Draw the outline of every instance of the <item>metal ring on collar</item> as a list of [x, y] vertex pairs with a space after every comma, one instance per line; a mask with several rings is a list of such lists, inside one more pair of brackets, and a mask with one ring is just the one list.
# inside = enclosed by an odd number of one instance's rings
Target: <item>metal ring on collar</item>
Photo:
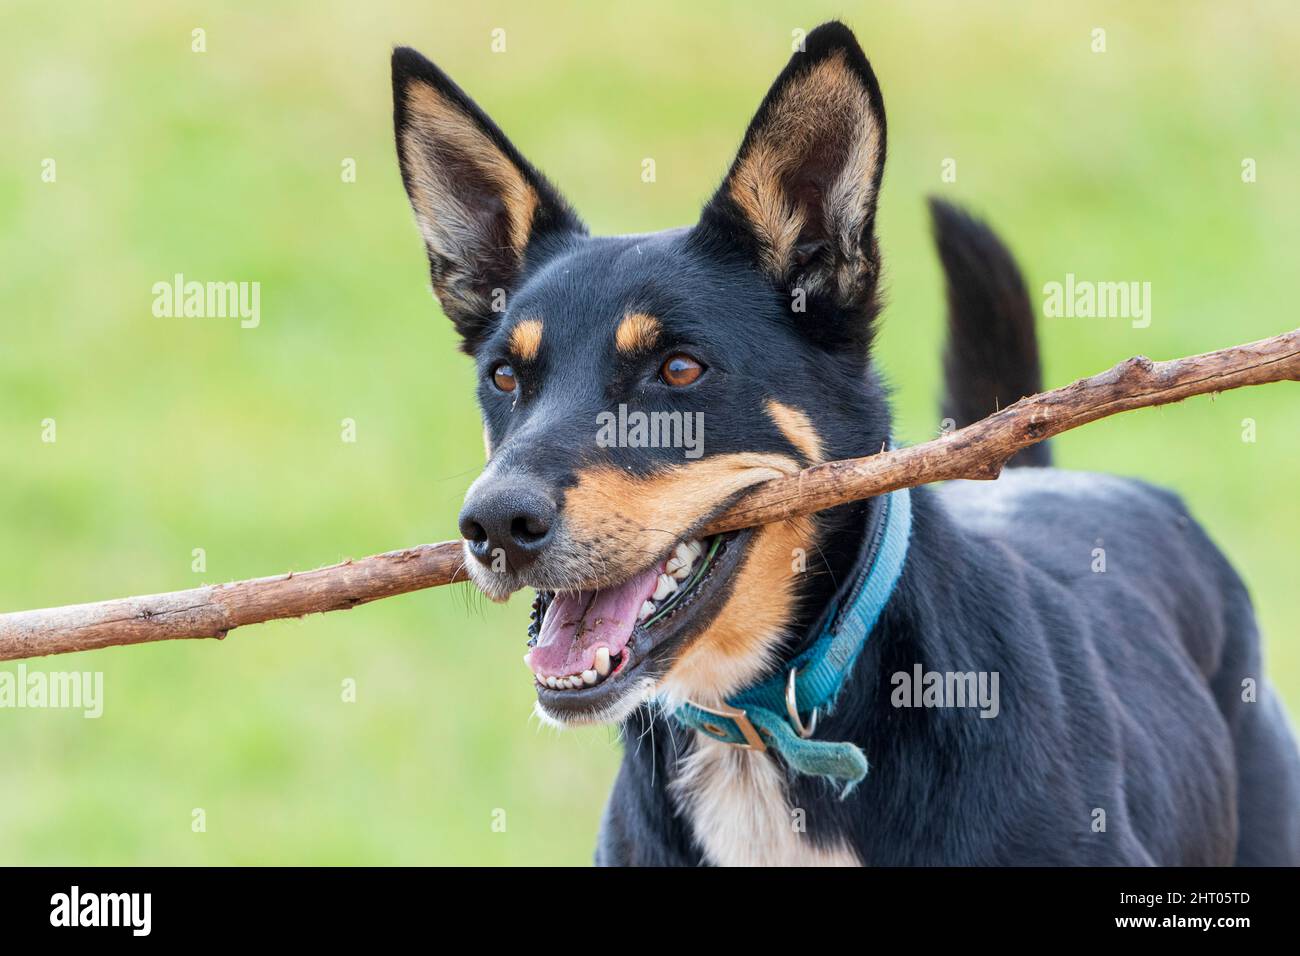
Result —
[[814, 708], [810, 716], [809, 725], [805, 727], [798, 713], [796, 685], [796, 669], [791, 667], [787, 678], [785, 696], [786, 709], [792, 725], [799, 737], [806, 739], [810, 738], [816, 729], [818, 717], [818, 709]]

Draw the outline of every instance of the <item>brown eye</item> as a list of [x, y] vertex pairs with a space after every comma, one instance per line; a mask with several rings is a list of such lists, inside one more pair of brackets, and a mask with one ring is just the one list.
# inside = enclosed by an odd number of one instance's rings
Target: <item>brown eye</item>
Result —
[[678, 353], [669, 357], [660, 368], [660, 377], [667, 385], [674, 387], [684, 387], [693, 383], [705, 372], [705, 366], [691, 357], [682, 353]]
[[496, 366], [492, 373], [492, 377], [494, 384], [500, 391], [509, 393], [515, 391], [517, 384], [517, 380], [513, 369], [509, 364], [503, 363]]

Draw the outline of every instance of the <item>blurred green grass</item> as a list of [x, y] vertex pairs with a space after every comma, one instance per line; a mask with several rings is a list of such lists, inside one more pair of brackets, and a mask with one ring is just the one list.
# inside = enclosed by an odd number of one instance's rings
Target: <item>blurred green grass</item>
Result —
[[[792, 29], [842, 15], [858, 33], [885, 87], [891, 142], [880, 220], [890, 299], [879, 354], [896, 392], [900, 438], [916, 442], [936, 432], [942, 292], [922, 200], [937, 192], [984, 212], [1020, 255], [1033, 288], [1065, 276], [1152, 282], [1154, 322], [1144, 330], [1120, 320], [1044, 320], [1047, 381], [1059, 384], [1137, 353], [1169, 358], [1262, 337], [1296, 325], [1290, 292], [1300, 210], [1300, 128], [1295, 121], [1300, 15], [1286, 6], [983, 3], [614, 5], [340, 3], [63, 5], [17, 0], [0, 11], [0, 117], [5, 133], [0, 180], [0, 608], [8, 610], [179, 588], [308, 566], [455, 534], [454, 513], [483, 456], [468, 365], [428, 293], [426, 268], [392, 157], [387, 56], [392, 43], [413, 44], [446, 67], [565, 191], [597, 232], [642, 232], [691, 221], [727, 166], [748, 118], [788, 55]], [[236, 632], [227, 640], [117, 649], [37, 665], [105, 671], [105, 716], [0, 709], [0, 863], [586, 863], [618, 752], [609, 730], [557, 734], [536, 725], [521, 655], [527, 597], [497, 608], [459, 587], [402, 597], [352, 612]], [[1268, 642], [1271, 676], [1300, 711], [1299, 593], [1295, 586], [1300, 415], [1293, 386], [1270, 386], [1104, 421], [1056, 441], [1065, 465], [1137, 475], [1180, 491], [1250, 584]], [[262, 282], [262, 326], [242, 331], [235, 320], [153, 318], [151, 285], [179, 271], [191, 278]], [[1242, 158], [1258, 161], [1258, 183], [1241, 183]], [[1092, 28], [1107, 29], [1107, 53], [1090, 52]], [[957, 183], [940, 182], [940, 162], [957, 159]], [[190, 572], [192, 549], [206, 549], [207, 573]], [[657, 183], [639, 180], [645, 156], [656, 158]], [[494, 27], [506, 29], [506, 53], [489, 52]], [[357, 443], [340, 441], [342, 419], [356, 419]], [[1241, 419], [1257, 421], [1258, 441], [1241, 442]], [[41, 443], [44, 418], [57, 420], [57, 443]], [[207, 53], [190, 52], [194, 28], [206, 30]], [[57, 182], [40, 181], [43, 159], [56, 159]], [[340, 180], [343, 159], [356, 159], [356, 183]], [[191, 832], [193, 809], [206, 810], [207, 832]], [[357, 681], [357, 702], [340, 700], [344, 680]]]

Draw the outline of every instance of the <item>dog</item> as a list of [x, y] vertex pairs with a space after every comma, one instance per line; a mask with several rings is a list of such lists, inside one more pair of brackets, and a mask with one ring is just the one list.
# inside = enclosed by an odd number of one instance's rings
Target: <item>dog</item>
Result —
[[[1045, 444], [1023, 450], [1000, 480], [917, 488], [712, 538], [701, 533], [749, 488], [824, 461], [876, 454], [892, 441], [888, 396], [872, 358], [882, 267], [874, 223], [887, 145], [884, 103], [872, 68], [848, 27], [832, 21], [810, 32], [761, 103], [724, 178], [694, 226], [646, 235], [593, 237], [556, 189], [452, 80], [412, 48], [397, 48], [392, 59], [395, 134], [401, 176], [427, 250], [433, 289], [477, 367], [487, 460], [459, 515], [468, 576], [491, 599], [535, 589], [528, 655], [540, 717], [552, 724], [620, 724], [626, 751], [601, 823], [594, 860], [601, 865], [1256, 865], [1300, 862], [1300, 756], [1277, 695], [1262, 675], [1257, 630], [1245, 586], [1175, 495], [1136, 480], [1054, 470]], [[944, 414], [962, 426], [1041, 388], [1033, 311], [1014, 260], [986, 225], [937, 201], [931, 211], [950, 300]], [[702, 425], [694, 456], [680, 446], [688, 423]]]

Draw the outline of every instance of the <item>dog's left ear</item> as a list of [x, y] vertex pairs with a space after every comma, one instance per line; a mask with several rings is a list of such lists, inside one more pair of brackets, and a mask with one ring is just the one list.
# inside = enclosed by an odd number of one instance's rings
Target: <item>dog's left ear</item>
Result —
[[741, 243], [779, 288], [804, 290], [809, 296], [827, 296], [843, 308], [862, 307], [873, 300], [879, 263], [874, 234], [876, 203], [884, 164], [886, 129], [883, 102], [874, 73], [849, 28], [833, 21], [812, 31], [772, 86], [751, 123], [729, 173], [702, 216], [701, 227], [709, 236]]

